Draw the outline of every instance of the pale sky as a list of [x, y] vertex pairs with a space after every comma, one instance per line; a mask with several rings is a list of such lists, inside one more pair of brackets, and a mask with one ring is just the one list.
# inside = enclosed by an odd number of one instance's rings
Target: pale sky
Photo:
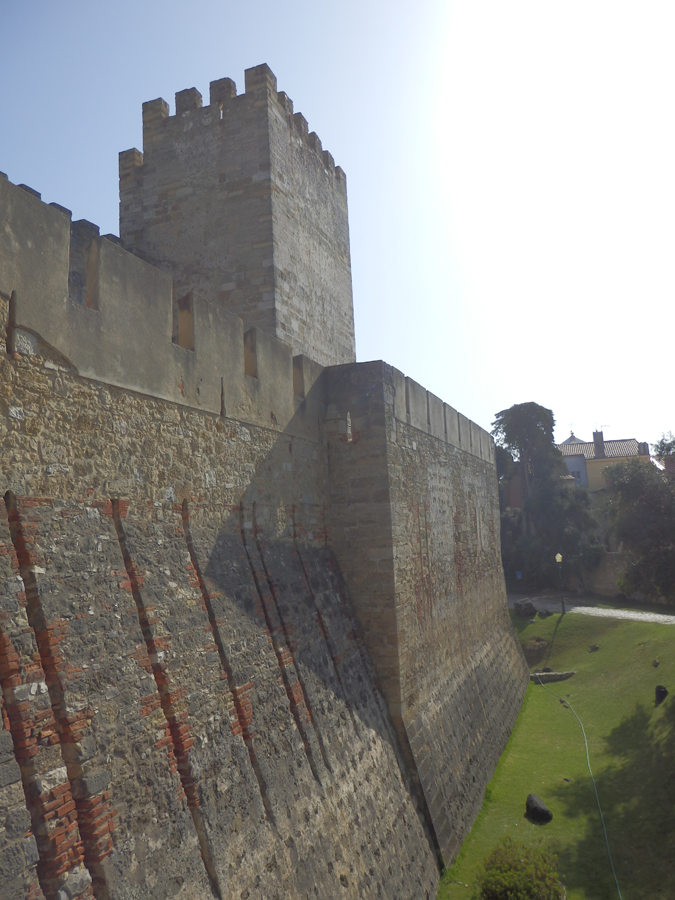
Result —
[[174, 111], [174, 92], [194, 85], [208, 98], [209, 81], [228, 76], [243, 90], [243, 69], [267, 61], [285, 91], [347, 174], [358, 360], [384, 358], [488, 430], [496, 412], [518, 402], [534, 401], [555, 411], [558, 441], [573, 431], [584, 440], [602, 426], [606, 439], [633, 437], [651, 442], [675, 427], [672, 350], [675, 288], [675, 6], [674, 2], [450, 0], [348, 0], [338, 5], [301, 2], [238, 4], [205, 0], [117, 0], [113, 3], [0, 0], [0, 167], [14, 183], [25, 183], [108, 232], [118, 233], [117, 153], [133, 146], [141, 148], [141, 103], [162, 95]]

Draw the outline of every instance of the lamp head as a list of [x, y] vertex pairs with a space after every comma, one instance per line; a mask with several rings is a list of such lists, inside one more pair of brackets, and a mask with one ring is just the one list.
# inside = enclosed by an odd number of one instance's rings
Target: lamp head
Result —
[[562, 562], [562, 556], [559, 552], [555, 557], [556, 562], [559, 564]]

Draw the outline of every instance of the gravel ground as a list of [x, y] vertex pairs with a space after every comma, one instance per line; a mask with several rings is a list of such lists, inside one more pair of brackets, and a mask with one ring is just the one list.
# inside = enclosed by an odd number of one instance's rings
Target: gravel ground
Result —
[[[604, 602], [601, 598], [586, 596], [582, 605], [566, 595], [565, 600], [566, 612], [621, 619], [625, 619], [675, 625], [675, 614], [644, 612], [638, 610], [626, 609], [600, 608], [591, 604]], [[561, 608], [559, 595], [530, 596], [509, 594], [507, 596], [509, 608], [513, 608], [515, 601], [522, 599], [530, 599], [537, 609], [545, 609], [555, 613], [560, 612]]]

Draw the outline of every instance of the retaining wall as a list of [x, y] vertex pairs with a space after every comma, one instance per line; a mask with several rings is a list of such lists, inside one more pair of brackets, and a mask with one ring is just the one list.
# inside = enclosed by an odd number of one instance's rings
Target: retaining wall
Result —
[[[7, 829], [2, 897], [40, 896], [36, 874], [48, 899], [61, 889], [79, 897], [194, 897], [433, 896], [439, 874], [396, 738], [325, 531], [326, 461], [317, 442], [158, 400], [81, 377], [38, 338], [0, 359], [0, 434], [3, 447], [0, 482], [12, 528], [1, 535], [0, 667], [6, 730], [13, 742], [4, 772], [3, 816], [22, 826]], [[68, 844], [60, 855], [51, 851], [67, 832]], [[3, 340], [9, 303], [1, 299]]]
[[454, 858], [481, 805], [483, 793], [515, 721], [529, 674], [508, 616], [499, 542], [499, 509], [493, 441], [487, 433], [394, 368], [379, 362], [327, 369], [327, 422], [330, 456], [330, 493], [329, 516], [333, 545], [355, 605], [398, 734], [440, 854], [447, 863]]
[[245, 330], [240, 318], [195, 294], [176, 304], [170, 279], [85, 222], [71, 223], [67, 212], [0, 178], [0, 494], [4, 497], [0, 551], [0, 669], [4, 715], [2, 814], [26, 829], [7, 828], [0, 875], [5, 896], [87, 897], [423, 897], [434, 895], [440, 859], [451, 860], [473, 819], [519, 706], [528, 673], [508, 621], [498, 546], [495, 451], [489, 435], [398, 371], [381, 362], [324, 368], [259, 328]]

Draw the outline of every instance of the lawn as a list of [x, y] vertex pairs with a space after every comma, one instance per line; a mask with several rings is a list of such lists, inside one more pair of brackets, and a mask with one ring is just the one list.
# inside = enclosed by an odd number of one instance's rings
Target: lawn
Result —
[[[556, 671], [578, 670], [570, 680], [546, 686], [572, 704], [586, 729], [591, 761], [607, 829], [613, 860], [623, 900], [675, 898], [675, 626], [600, 618], [575, 613], [536, 620], [534, 626], [514, 616], [515, 628], [523, 642], [537, 636], [552, 642], [547, 664]], [[559, 869], [569, 900], [608, 900], [618, 897], [608, 860], [592, 784], [587, 767], [582, 732], [572, 711], [540, 686], [530, 685], [518, 721], [486, 794], [484, 805], [455, 863], [442, 877], [436, 900], [469, 900], [478, 864], [506, 833], [521, 840], [544, 839], [558, 855]], [[526, 796], [536, 792], [553, 812], [553, 821], [544, 827], [531, 824], [524, 816]], [[655, 707], [655, 685], [664, 684], [671, 693], [659, 707]], [[598, 652], [588, 652], [592, 644], [600, 645]]]

